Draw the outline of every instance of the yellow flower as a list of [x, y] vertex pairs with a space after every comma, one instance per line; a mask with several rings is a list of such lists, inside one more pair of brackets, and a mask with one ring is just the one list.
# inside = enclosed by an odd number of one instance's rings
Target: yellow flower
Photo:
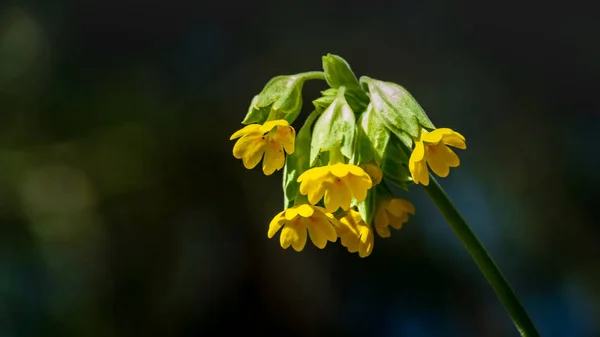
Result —
[[381, 168], [375, 164], [371, 163], [366, 163], [368, 164], [363, 164], [360, 166], [370, 177], [373, 183], [373, 185], [377, 185], [382, 181], [383, 175]]
[[341, 239], [341, 244], [345, 247], [347, 247], [350, 253], [358, 252], [360, 257], [366, 257], [370, 255], [373, 249], [374, 243], [374, 235], [371, 226], [366, 224], [359, 212], [351, 208], [347, 213], [342, 215], [340, 219], [340, 225], [337, 229], [338, 231], [338, 235]]
[[339, 226], [339, 221], [331, 214], [327, 212], [321, 207], [304, 204], [285, 209], [274, 217], [269, 226], [268, 237], [272, 238], [279, 230], [283, 226], [280, 236], [280, 243], [282, 248], [286, 249], [291, 245], [294, 250], [299, 251], [303, 250], [307, 240], [307, 230], [313, 244], [322, 250], [326, 245], [327, 241], [335, 242], [337, 239], [337, 235], [335, 227]]
[[375, 228], [379, 236], [383, 238], [388, 238], [391, 234], [388, 225], [396, 229], [401, 229], [403, 223], [407, 222], [409, 217], [409, 213], [414, 215], [415, 209], [413, 205], [409, 201], [398, 198], [386, 198], [380, 202], [375, 215]]
[[429, 177], [427, 167], [427, 163], [432, 171], [440, 177], [444, 177], [448, 176], [450, 168], [459, 166], [460, 162], [458, 156], [447, 145], [462, 149], [466, 149], [466, 144], [464, 136], [448, 128], [440, 128], [429, 132], [423, 129], [418, 140], [415, 141], [415, 147], [409, 159], [409, 169], [415, 184], [421, 183], [426, 186], [429, 184]]
[[234, 133], [229, 140], [240, 138], [233, 147], [233, 154], [235, 158], [243, 160], [244, 166], [248, 169], [253, 169], [263, 158], [263, 164], [262, 168], [265, 175], [270, 175], [284, 166], [285, 160], [284, 149], [287, 154], [292, 154], [294, 151], [295, 131], [286, 120], [275, 120], [266, 122], [264, 125], [256, 124], [248, 125]]
[[363, 169], [358, 166], [349, 164], [337, 163], [336, 164], [312, 168], [306, 171], [299, 176], [297, 180], [300, 184], [300, 193], [307, 195], [310, 203], [315, 204], [324, 197], [325, 209], [329, 212], [334, 212], [340, 207], [346, 211], [349, 209], [353, 197], [360, 202], [366, 199], [367, 192], [372, 186], [372, 182], [369, 176]]

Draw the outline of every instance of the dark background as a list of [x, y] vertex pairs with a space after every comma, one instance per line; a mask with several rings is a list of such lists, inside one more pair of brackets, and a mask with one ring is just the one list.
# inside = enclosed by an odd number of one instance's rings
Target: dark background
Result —
[[[232, 156], [229, 136], [238, 128], [253, 95], [273, 76], [321, 69], [321, 56], [331, 52], [346, 58], [357, 74], [402, 84], [415, 96], [437, 126], [451, 127], [467, 137], [468, 149], [459, 153], [463, 164], [441, 182], [503, 270], [544, 337], [600, 336], [600, 281], [597, 209], [600, 165], [598, 80], [600, 76], [598, 11], [579, 2], [483, 1], [245, 1], [60, 1], [3, 1], [0, 13], [0, 336], [213, 336], [226, 334], [299, 336], [518, 336], [510, 319], [468, 254], [419, 187], [401, 195], [416, 204], [417, 214], [388, 240], [377, 238], [373, 254], [364, 260], [335, 243], [320, 251], [310, 244], [302, 253], [280, 249], [278, 238], [266, 239], [268, 222], [282, 208], [281, 172], [266, 178], [259, 169], [248, 171]], [[324, 84], [311, 82], [305, 86], [305, 113]]]

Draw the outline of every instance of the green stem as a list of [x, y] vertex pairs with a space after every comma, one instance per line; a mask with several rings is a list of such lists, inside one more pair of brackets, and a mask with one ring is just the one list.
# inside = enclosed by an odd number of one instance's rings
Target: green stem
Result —
[[432, 175], [430, 175], [430, 182], [429, 186], [423, 186], [424, 190], [436, 205], [466, 248], [486, 278], [509, 313], [515, 325], [522, 336], [527, 337], [537, 337], [539, 334], [530, 318], [506, 279], [492, 258], [461, 215], [457, 210], [445, 192]]
[[317, 71], [313, 71], [311, 72], [307, 72], [299, 74], [305, 80], [326, 80], [324, 72]]

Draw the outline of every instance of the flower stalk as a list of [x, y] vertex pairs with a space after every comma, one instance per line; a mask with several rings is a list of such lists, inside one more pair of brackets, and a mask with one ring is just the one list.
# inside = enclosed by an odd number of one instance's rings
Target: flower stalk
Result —
[[430, 175], [430, 184], [422, 187], [435, 204], [474, 260], [496, 293], [498, 297], [507, 310], [520, 334], [524, 337], [536, 337], [540, 336], [529, 316], [505, 277], [493, 259], [489, 254], [483, 245], [453, 204], [443, 189], [432, 175]]

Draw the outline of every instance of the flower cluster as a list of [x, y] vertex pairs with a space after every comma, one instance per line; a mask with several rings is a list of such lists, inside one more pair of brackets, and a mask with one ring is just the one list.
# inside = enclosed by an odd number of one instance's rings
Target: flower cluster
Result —
[[[339, 241], [350, 252], [357, 252], [361, 258], [369, 256], [373, 250], [375, 233], [383, 239], [391, 236], [390, 228], [400, 229], [416, 211], [409, 201], [394, 196], [391, 185], [407, 190], [411, 184], [430, 185], [430, 171], [441, 177], [447, 177], [451, 167], [458, 167], [461, 161], [451, 148], [466, 149], [466, 142], [462, 135], [448, 128], [435, 128], [415, 99], [401, 86], [363, 76], [358, 80], [345, 60], [335, 55], [329, 54], [323, 57], [323, 72], [311, 72], [273, 78], [254, 99], [243, 122], [246, 126], [232, 135], [231, 140], [237, 139], [233, 149], [234, 158], [241, 159], [246, 169], [252, 169], [262, 161], [262, 170], [267, 176], [283, 168], [284, 210], [274, 217], [268, 228], [268, 237], [272, 238], [279, 232], [281, 246], [299, 251], [304, 250], [308, 237], [317, 248], [324, 248], [328, 242]], [[322, 92], [322, 96], [313, 101], [314, 110], [307, 118], [297, 135], [292, 125], [302, 109], [302, 88], [305, 80], [324, 79], [330, 88]]]

